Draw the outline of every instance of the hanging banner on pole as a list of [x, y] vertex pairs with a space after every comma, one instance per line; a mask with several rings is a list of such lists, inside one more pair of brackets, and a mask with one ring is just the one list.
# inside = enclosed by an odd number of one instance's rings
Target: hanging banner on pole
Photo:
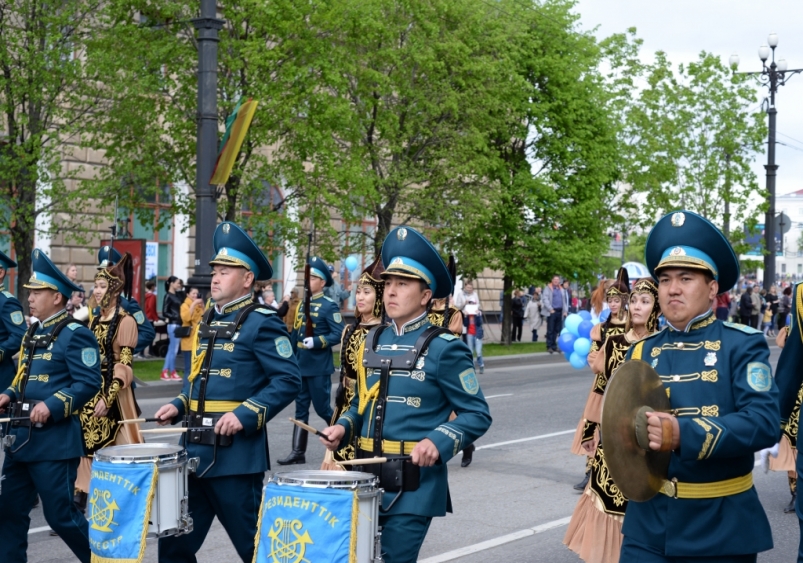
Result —
[[247, 133], [259, 101], [250, 98], [244, 103], [242, 97], [233, 112], [226, 120], [226, 130], [222, 139], [218, 158], [210, 181], [210, 185], [222, 185], [226, 183], [231, 173]]

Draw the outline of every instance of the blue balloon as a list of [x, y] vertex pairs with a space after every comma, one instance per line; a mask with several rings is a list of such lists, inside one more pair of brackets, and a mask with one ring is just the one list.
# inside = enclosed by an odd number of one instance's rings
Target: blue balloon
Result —
[[576, 336], [570, 333], [567, 333], [559, 337], [558, 342], [558, 346], [564, 353], [573, 351]]
[[581, 357], [576, 353], [572, 353], [570, 357], [569, 361], [571, 365], [574, 369], [583, 369], [586, 365], [586, 361], [585, 357]]
[[563, 336], [562, 335], [567, 333], [568, 331], [568, 329], [564, 327], [559, 334], [559, 336]]
[[600, 315], [600, 322], [605, 322], [609, 317], [611, 313], [610, 309], [604, 309]]
[[359, 264], [357, 258], [353, 256], [350, 256], [346, 258], [345, 263], [346, 268], [350, 271], [354, 271], [358, 266]]
[[574, 353], [571, 351], [569, 352], [564, 353], [564, 356], [567, 361], [570, 361], [571, 355]]
[[586, 339], [590, 337], [590, 333], [594, 325], [590, 320], [585, 320], [581, 322], [578, 328], [578, 336], [581, 338]]
[[578, 312], [579, 316], [583, 318], [582, 319], [586, 321], [590, 321], [591, 320], [591, 316], [590, 312], [585, 310], [582, 310]]
[[591, 341], [586, 338], [578, 338], [574, 343], [573, 352], [579, 356], [585, 358], [590, 351], [591, 345]]
[[566, 318], [565, 322], [565, 326], [571, 334], [578, 337], [578, 328], [580, 324], [583, 320], [578, 314], [571, 314]]

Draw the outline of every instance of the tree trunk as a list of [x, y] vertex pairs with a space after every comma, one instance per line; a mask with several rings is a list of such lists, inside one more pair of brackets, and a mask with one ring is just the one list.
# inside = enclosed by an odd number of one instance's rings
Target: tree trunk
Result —
[[35, 232], [36, 180], [27, 176], [26, 178], [17, 182], [18, 205], [12, 222], [11, 233], [12, 242], [18, 264], [17, 269], [16, 294], [23, 307], [25, 314], [29, 313], [25, 290], [22, 285], [27, 283], [31, 275], [31, 255], [34, 248]]
[[374, 240], [374, 246], [375, 256], [379, 256], [380, 254], [383, 243], [392, 226], [393, 214], [393, 209], [387, 206], [377, 209], [377, 227]]
[[503, 280], [503, 296], [502, 319], [501, 342], [507, 346], [511, 346], [512, 313], [511, 315], [512, 301], [512, 291], [513, 283], [512, 278], [508, 275], [504, 275]]

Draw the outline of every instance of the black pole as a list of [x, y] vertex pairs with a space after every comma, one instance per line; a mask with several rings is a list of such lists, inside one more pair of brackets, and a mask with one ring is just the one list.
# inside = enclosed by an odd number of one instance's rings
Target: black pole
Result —
[[768, 162], [765, 166], [766, 172], [766, 184], [768, 195], [768, 207], [765, 219], [765, 245], [767, 252], [764, 257], [764, 270], [763, 287], [768, 291], [771, 286], [775, 284], [776, 256], [775, 225], [775, 198], [776, 176], [778, 167], [775, 163], [776, 123], [777, 111], [775, 105], [775, 95], [777, 88], [778, 75], [776, 71], [776, 64], [774, 60], [774, 47], [773, 50], [773, 60], [768, 70], [769, 80], [770, 98], [768, 111], [769, 121], [768, 146]]
[[209, 183], [211, 178], [217, 154], [218, 137], [217, 94], [217, 63], [218, 33], [224, 22], [216, 17], [217, 0], [201, 0], [200, 17], [192, 20], [195, 27], [198, 31], [198, 92], [197, 135], [196, 156], [197, 154], [195, 191], [196, 197], [195, 254], [194, 272], [187, 282], [189, 286], [201, 289], [209, 288], [211, 284], [211, 269], [208, 262], [213, 258], [212, 236], [217, 220], [216, 197], [215, 187]]

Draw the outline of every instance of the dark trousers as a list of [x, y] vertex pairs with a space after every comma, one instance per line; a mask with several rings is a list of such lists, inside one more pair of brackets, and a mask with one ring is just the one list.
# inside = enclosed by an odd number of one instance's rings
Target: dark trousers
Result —
[[3, 469], [2, 493], [0, 497], [0, 560], [4, 563], [22, 563], [27, 561], [28, 532], [30, 524], [30, 513], [38, 493], [46, 521], [82, 563], [89, 563], [91, 558], [88, 534], [88, 521], [73, 503], [74, 486], [79, 462], [78, 458], [66, 460], [33, 462], [16, 462], [7, 454]]
[[751, 318], [750, 316], [740, 315], [740, 318], [741, 324], [748, 326], [752, 326], [751, 323]]
[[382, 528], [381, 542], [383, 559], [384, 563], [417, 563], [419, 552], [425, 538], [432, 519], [431, 517], [406, 514], [399, 515], [385, 516], [379, 516], [379, 524]]
[[757, 554], [716, 556], [683, 556], [669, 557], [654, 548], [639, 543], [627, 536], [625, 536], [623, 540], [619, 561], [621, 563], [755, 563], [757, 559]]
[[523, 318], [513, 317], [512, 320], [512, 333], [511, 340], [520, 342], [521, 341], [523, 326]]
[[727, 321], [728, 319], [729, 310], [728, 307], [717, 307], [716, 310], [716, 318], [719, 320], [723, 321]]
[[309, 416], [310, 404], [312, 404], [317, 414], [329, 425], [333, 416], [333, 409], [331, 405], [331, 377], [328, 375], [319, 375], [317, 376], [302, 376], [302, 387], [300, 392], [296, 399], [295, 405], [296, 409], [295, 414], [295, 419], [305, 422], [309, 422]]
[[753, 314], [755, 315], [751, 315], [750, 320], [751, 318], [751, 322], [750, 326], [753, 328], [758, 329], [759, 327], [759, 314]]
[[200, 549], [216, 516], [226, 531], [243, 563], [251, 563], [254, 555], [257, 524], [262, 495], [263, 473], [249, 474], [199, 479], [191, 474], [188, 481], [188, 505], [194, 528], [192, 532], [184, 535], [161, 538], [158, 543], [158, 559], [160, 563], [196, 563], [195, 555]]
[[563, 320], [562, 309], [555, 309], [553, 313], [551, 313], [547, 319], [547, 334], [546, 339], [547, 349], [553, 349], [557, 350], [557, 339], [563, 327]]

